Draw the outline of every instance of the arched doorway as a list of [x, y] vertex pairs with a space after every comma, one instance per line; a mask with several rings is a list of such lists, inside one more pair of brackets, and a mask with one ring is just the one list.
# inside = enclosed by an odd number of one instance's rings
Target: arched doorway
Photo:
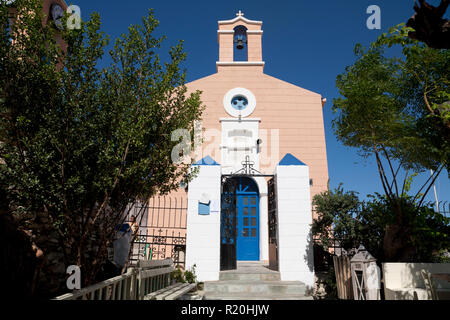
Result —
[[224, 180], [222, 184], [221, 234], [221, 270], [230, 270], [236, 268], [236, 261], [260, 261], [260, 198], [259, 189], [254, 179], [246, 176], [232, 176]]

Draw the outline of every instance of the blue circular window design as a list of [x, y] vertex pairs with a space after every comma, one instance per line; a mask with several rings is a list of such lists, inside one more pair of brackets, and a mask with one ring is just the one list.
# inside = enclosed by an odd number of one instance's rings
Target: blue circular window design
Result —
[[232, 98], [231, 103], [232, 107], [237, 110], [243, 110], [248, 106], [248, 102], [247, 98], [242, 95], [237, 95]]

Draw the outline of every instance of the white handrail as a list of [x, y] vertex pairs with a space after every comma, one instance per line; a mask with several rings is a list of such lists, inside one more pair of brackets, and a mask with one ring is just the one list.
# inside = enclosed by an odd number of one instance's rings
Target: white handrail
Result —
[[79, 290], [56, 297], [52, 300], [76, 300], [78, 299], [87, 300], [143, 300], [144, 296], [154, 289], [158, 290], [167, 285], [170, 272], [174, 270], [172, 259], [164, 259], [166, 260], [143, 261], [140, 264], [138, 261], [138, 268], [130, 268], [126, 274], [120, 275]]
[[[133, 282], [135, 282], [136, 274], [135, 270], [131, 269], [125, 274], [114, 277], [90, 286], [79, 290], [59, 296], [52, 300], [75, 300], [80, 298], [84, 300], [89, 299], [94, 301], [97, 296], [97, 300], [126, 300], [131, 298], [134, 296], [132, 291], [133, 287]], [[131, 289], [128, 293], [126, 289]]]

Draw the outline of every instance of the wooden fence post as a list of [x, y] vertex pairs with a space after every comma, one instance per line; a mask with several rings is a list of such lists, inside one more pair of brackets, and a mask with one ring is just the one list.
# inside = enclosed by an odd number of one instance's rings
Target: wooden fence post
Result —
[[347, 256], [340, 255], [342, 256], [333, 256], [333, 261], [336, 279], [336, 283], [338, 294], [338, 298], [348, 300], [353, 299], [353, 294], [351, 277], [351, 273], [350, 258]]

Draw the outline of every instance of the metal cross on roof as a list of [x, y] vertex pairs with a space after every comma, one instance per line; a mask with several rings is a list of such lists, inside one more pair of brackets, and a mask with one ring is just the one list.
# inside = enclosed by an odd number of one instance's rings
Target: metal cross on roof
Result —
[[256, 171], [253, 167], [255, 163], [254, 161], [250, 161], [250, 159], [248, 155], [247, 155], [244, 161], [241, 162], [242, 166], [243, 165], [242, 169], [237, 172], [242, 171], [243, 171], [242, 173], [246, 174], [250, 174], [255, 173], [252, 171]]
[[250, 157], [247, 155], [245, 159], [246, 160], [240, 163], [244, 166], [241, 169], [233, 173], [228, 175], [223, 175], [226, 176], [233, 176], [237, 175], [252, 176], [264, 176], [271, 177], [274, 175], [267, 175], [263, 174], [254, 168], [253, 167], [255, 163], [256, 162], [250, 161]]
[[250, 157], [247, 155], [245, 159], [246, 160], [240, 163], [244, 166], [241, 169], [233, 173], [227, 174], [225, 174], [221, 175], [225, 178], [229, 177], [242, 176], [263, 177], [272, 177], [275, 175], [270, 175], [264, 174], [253, 168], [253, 167], [255, 163], [256, 162], [250, 161]]
[[244, 12], [243, 14], [241, 11], [240, 9], [238, 13], [236, 13], [236, 16], [240, 17], [244, 16]]

